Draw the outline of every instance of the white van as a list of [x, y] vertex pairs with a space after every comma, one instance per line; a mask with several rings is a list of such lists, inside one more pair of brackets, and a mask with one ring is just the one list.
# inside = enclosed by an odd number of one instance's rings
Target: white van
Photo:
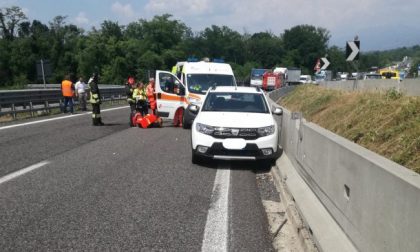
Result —
[[300, 78], [300, 83], [302, 84], [306, 84], [311, 83], [312, 79], [311, 81], [311, 76], [309, 75], [301, 75]]
[[174, 125], [189, 128], [196, 116], [186, 110], [187, 106], [192, 103], [201, 105], [204, 100], [205, 95], [210, 88], [214, 86], [236, 86], [236, 81], [231, 66], [226, 63], [220, 63], [201, 61], [199, 62], [180, 62], [173, 68], [172, 72], [164, 71], [156, 71], [156, 85], [155, 90], [156, 94], [158, 115], [163, 118], [173, 119]]

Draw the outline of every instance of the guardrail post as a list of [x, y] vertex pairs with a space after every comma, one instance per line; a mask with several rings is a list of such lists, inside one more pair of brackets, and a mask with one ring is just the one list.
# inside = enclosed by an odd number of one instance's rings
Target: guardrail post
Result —
[[11, 110], [12, 108], [12, 113], [13, 119], [16, 119], [16, 111], [15, 104], [12, 104]]
[[46, 113], [50, 114], [48, 113], [50, 113], [49, 106], [49, 102], [47, 101], [45, 101], [44, 106]]
[[30, 109], [31, 117], [34, 117], [33, 104], [31, 100], [29, 104], [30, 105]]
[[59, 104], [60, 112], [64, 112], [63, 108], [62, 99], [59, 99]]
[[118, 99], [118, 104], [120, 104], [122, 99], [121, 98], [121, 94], [119, 94]]

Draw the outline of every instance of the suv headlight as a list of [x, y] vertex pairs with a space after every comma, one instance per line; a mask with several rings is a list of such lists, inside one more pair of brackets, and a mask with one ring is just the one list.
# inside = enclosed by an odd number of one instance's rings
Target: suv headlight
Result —
[[214, 128], [214, 127], [207, 125], [199, 123], [197, 123], [196, 126], [196, 130], [201, 133], [208, 135], [212, 135], [215, 129]]
[[268, 136], [274, 134], [275, 130], [275, 126], [273, 125], [272, 125], [271, 126], [259, 128], [258, 129], [257, 131], [259, 136], [261, 137]]

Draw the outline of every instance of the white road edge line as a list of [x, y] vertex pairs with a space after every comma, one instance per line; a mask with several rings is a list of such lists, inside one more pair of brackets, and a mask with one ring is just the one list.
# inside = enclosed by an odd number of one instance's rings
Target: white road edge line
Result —
[[213, 189], [211, 199], [211, 204], [208, 213], [205, 228], [201, 251], [205, 252], [212, 251], [223, 252], [228, 251], [228, 207], [229, 203], [228, 200], [230, 181], [230, 169], [218, 169], [216, 175]]
[[1, 178], [0, 179], [0, 185], [11, 180], [23, 175], [37, 169], [50, 163], [49, 161], [42, 161], [42, 162], [35, 164], [25, 168], [9, 174]]
[[[89, 112], [81, 114], [76, 114], [65, 116], [53, 118], [42, 120], [30, 122], [19, 124], [12, 125], [1, 127], [0, 126], [0, 130], [1, 130], [18, 127], [30, 125], [37, 124], [41, 123], [46, 122], [52, 121], [66, 119], [81, 116], [85, 115], [92, 114], [92, 112]], [[127, 106], [122, 106], [124, 107], [119, 107], [115, 108], [105, 109], [101, 110], [101, 112], [105, 112], [110, 111], [117, 110], [129, 107]]]

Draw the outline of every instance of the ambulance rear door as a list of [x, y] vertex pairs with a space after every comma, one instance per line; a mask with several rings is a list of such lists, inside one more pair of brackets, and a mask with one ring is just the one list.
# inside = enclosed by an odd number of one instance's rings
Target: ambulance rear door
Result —
[[177, 109], [184, 106], [186, 102], [185, 93], [185, 87], [179, 79], [173, 74], [171, 72], [158, 70], [156, 73], [156, 85], [155, 89], [157, 101], [157, 110], [160, 117], [169, 119], [173, 119]]

